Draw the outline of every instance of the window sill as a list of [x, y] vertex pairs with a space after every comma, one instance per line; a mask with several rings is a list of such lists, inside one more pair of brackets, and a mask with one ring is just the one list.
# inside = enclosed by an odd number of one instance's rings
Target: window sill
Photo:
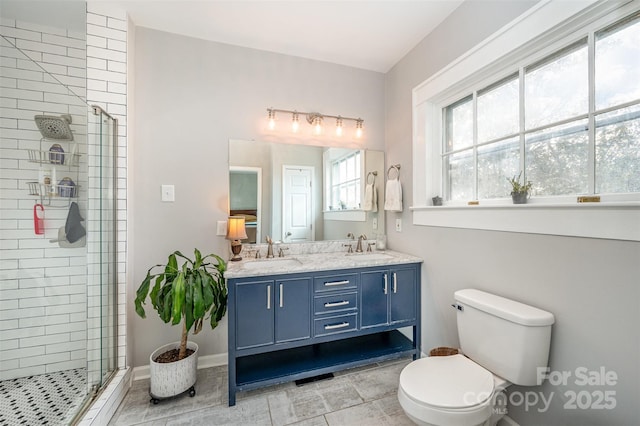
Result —
[[366, 221], [366, 213], [364, 210], [356, 209], [345, 209], [343, 210], [334, 210], [324, 211], [324, 220], [345, 221], [357, 221], [362, 222]]
[[486, 230], [566, 236], [635, 241], [640, 241], [640, 202], [614, 202], [610, 203], [530, 204], [519, 205], [507, 204], [501, 205], [443, 206], [423, 206], [411, 207], [414, 225]]

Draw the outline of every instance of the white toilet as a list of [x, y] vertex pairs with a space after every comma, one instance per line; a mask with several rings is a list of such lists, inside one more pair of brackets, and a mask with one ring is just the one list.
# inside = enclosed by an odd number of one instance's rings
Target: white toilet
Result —
[[412, 362], [401, 371], [398, 393], [398, 399], [408, 417], [418, 425], [455, 426], [494, 426], [506, 412], [506, 398], [503, 391], [512, 383], [524, 386], [539, 386], [538, 368], [547, 368], [551, 333], [551, 327], [554, 322], [554, 314], [514, 301], [474, 289], [457, 290], [454, 295], [460, 346], [464, 355], [459, 355], [422, 358]]

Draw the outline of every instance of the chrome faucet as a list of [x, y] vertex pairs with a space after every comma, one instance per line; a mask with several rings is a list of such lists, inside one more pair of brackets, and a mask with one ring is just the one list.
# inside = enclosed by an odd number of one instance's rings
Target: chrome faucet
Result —
[[278, 250], [278, 257], [284, 257], [284, 251], [290, 249], [287, 247], [282, 247], [280, 246]]
[[266, 258], [272, 258], [274, 257], [273, 248], [273, 241], [270, 236], [266, 236], [266, 241], [268, 244], [268, 248]]
[[365, 240], [367, 239], [366, 235], [363, 234], [358, 237], [358, 239], [357, 246], [355, 251], [358, 253], [362, 253], [363, 251], [362, 246], [362, 242], [363, 238]]

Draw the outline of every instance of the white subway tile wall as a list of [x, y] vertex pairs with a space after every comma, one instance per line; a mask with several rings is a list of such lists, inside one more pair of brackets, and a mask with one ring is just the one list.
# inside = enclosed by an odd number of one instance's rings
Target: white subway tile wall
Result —
[[[4, 18], [0, 18], [0, 32], [40, 65], [35, 64], [3, 39], [0, 43], [0, 359], [2, 365], [0, 380], [84, 367], [88, 367], [88, 384], [98, 381], [102, 374], [99, 356], [115, 349], [100, 342], [104, 336], [116, 334], [116, 339], [104, 339], [116, 345], [116, 367], [122, 369], [81, 421], [82, 425], [107, 423], [126, 391], [129, 373], [125, 361], [126, 325], [126, 193], [127, 33], [128, 23], [126, 13], [105, 6], [88, 3], [86, 32], [77, 32]], [[26, 149], [41, 149], [41, 137], [33, 119], [36, 114], [72, 114], [72, 128], [82, 158], [74, 179], [79, 187], [78, 203], [87, 229], [86, 248], [61, 248], [48, 240], [57, 238], [58, 228], [65, 224], [69, 206], [45, 206], [45, 236], [34, 234], [33, 207], [38, 198], [28, 195], [27, 182], [37, 180], [39, 165], [28, 162]], [[113, 213], [102, 210], [102, 215], [111, 214], [117, 225], [100, 228], [98, 220], [100, 191], [97, 177], [99, 146], [95, 138], [102, 129], [112, 136], [113, 130], [98, 127], [106, 125], [92, 114], [86, 104], [99, 106], [118, 120], [117, 157], [113, 158], [115, 165], [102, 169], [103, 174], [114, 176], [117, 181], [117, 211]], [[100, 276], [115, 271], [106, 267], [110, 262], [117, 262], [117, 288], [114, 293], [100, 290]], [[116, 300], [118, 313], [115, 323], [100, 319], [112, 317], [114, 305], [105, 303], [105, 298]], [[105, 241], [117, 247], [117, 251], [106, 260], [102, 254], [107, 248]], [[105, 313], [104, 306], [110, 306], [110, 311]]]
[[[99, 340], [109, 334], [117, 333], [117, 367], [125, 368], [126, 184], [126, 15], [120, 13], [110, 16], [102, 10], [87, 13], [87, 34], [2, 18], [0, 32], [32, 59], [39, 62], [42, 68], [30, 61], [2, 38], [0, 48], [0, 118], [0, 231], [0, 303], [0, 360], [3, 366], [0, 380], [87, 366], [89, 373], [88, 383], [95, 383], [101, 377], [100, 350], [111, 351], [113, 347], [104, 348]], [[74, 138], [78, 143], [81, 162], [76, 170], [57, 173], [77, 173], [73, 178], [80, 187], [78, 201], [88, 231], [86, 248], [61, 248], [48, 240], [57, 238], [58, 227], [64, 226], [68, 211], [68, 205], [54, 201], [52, 206], [45, 206], [45, 235], [34, 235], [33, 206], [38, 197], [29, 196], [26, 182], [37, 180], [39, 165], [27, 161], [27, 149], [41, 149], [41, 135], [33, 120], [36, 114], [72, 114]], [[97, 177], [99, 151], [96, 139], [100, 132], [98, 120], [78, 97], [85, 99], [89, 105], [98, 105], [119, 120], [117, 166], [103, 169], [102, 174], [116, 174], [118, 188], [117, 235], [113, 227], [98, 227], [99, 183]], [[100, 275], [107, 273], [101, 252], [107, 248], [101, 241], [116, 245], [118, 253], [108, 259], [118, 263], [117, 295], [100, 290]], [[107, 298], [117, 299], [119, 313], [116, 324], [100, 320]]]
[[[29, 161], [27, 149], [46, 150], [55, 142], [48, 140], [41, 142], [42, 137], [35, 124], [34, 116], [40, 114], [56, 115], [69, 114], [73, 117], [71, 127], [82, 158], [78, 167], [56, 165], [57, 181], [69, 175], [80, 188], [77, 201], [82, 214], [86, 213], [87, 160], [86, 155], [86, 126], [88, 109], [82, 100], [86, 95], [86, 70], [85, 35], [56, 28], [2, 18], [0, 33], [12, 42], [0, 38], [0, 151], [0, 346], [1, 380], [86, 367], [87, 306], [87, 248], [62, 248], [48, 240], [58, 238], [58, 228], [64, 227], [69, 207], [68, 199], [54, 200], [44, 207], [45, 233], [39, 236], [34, 233], [33, 208], [40, 198], [29, 195], [27, 182], [38, 180], [40, 165]], [[13, 47], [11, 43], [24, 50], [27, 56], [41, 62], [39, 67]], [[72, 142], [65, 145], [65, 152], [72, 146]], [[68, 89], [59, 83], [66, 82]]]

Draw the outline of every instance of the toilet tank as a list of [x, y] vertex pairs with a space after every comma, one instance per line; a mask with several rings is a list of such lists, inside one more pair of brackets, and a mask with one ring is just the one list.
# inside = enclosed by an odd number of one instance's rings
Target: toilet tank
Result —
[[531, 306], [475, 289], [465, 289], [454, 292], [457, 311], [457, 323], [460, 345], [463, 353], [477, 363], [493, 373], [515, 384], [526, 386], [538, 385], [538, 368], [547, 368], [550, 347], [551, 329], [554, 319], [553, 314]]

